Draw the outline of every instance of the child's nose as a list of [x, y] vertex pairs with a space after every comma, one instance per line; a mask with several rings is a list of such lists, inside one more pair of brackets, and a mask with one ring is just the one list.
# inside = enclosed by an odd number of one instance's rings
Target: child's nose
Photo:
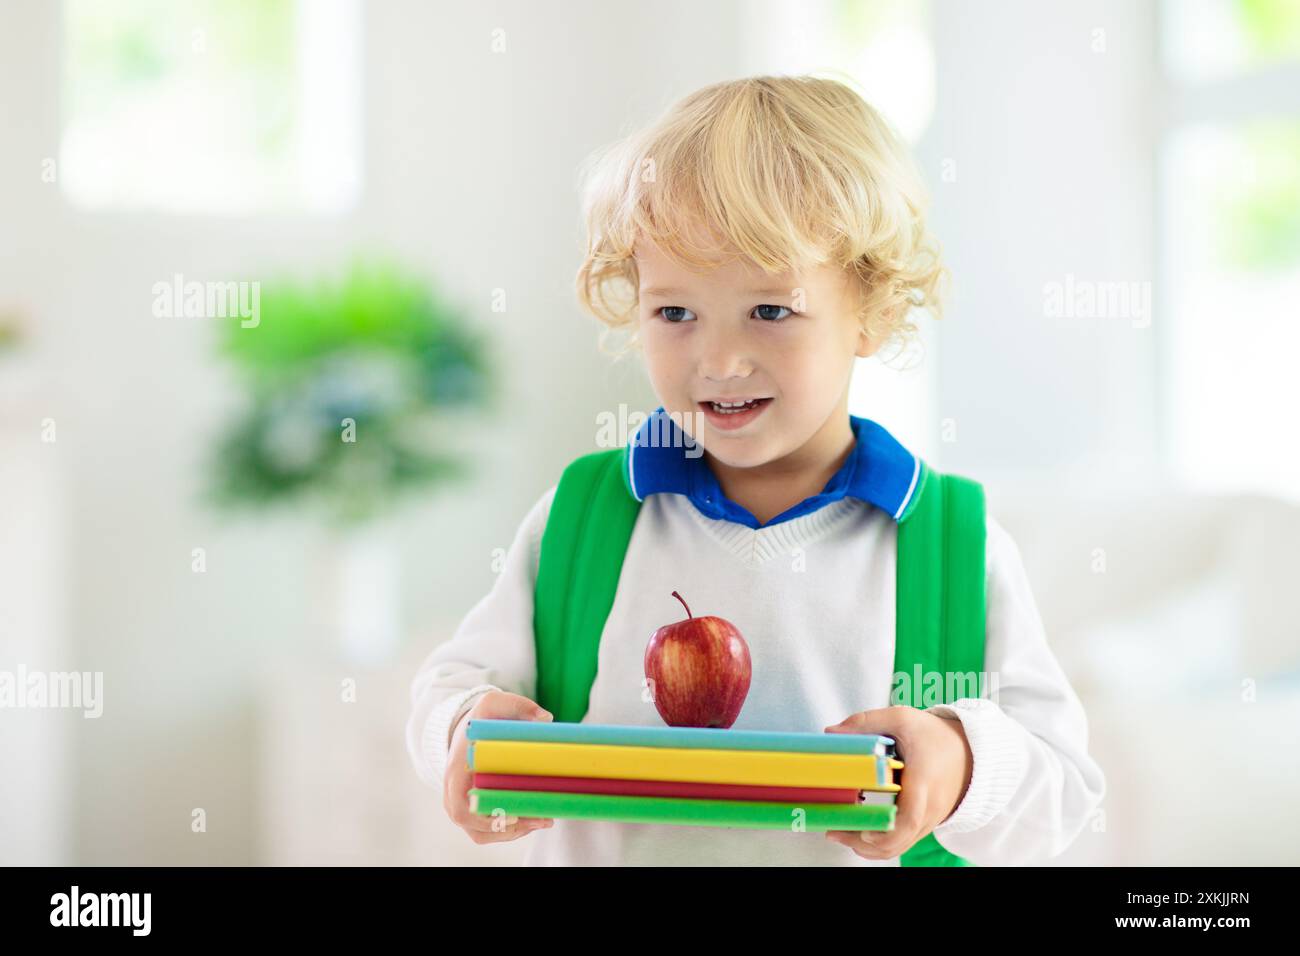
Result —
[[720, 383], [736, 377], [746, 377], [752, 370], [752, 363], [747, 356], [743, 343], [738, 341], [736, 337], [723, 334], [714, 333], [709, 339], [702, 343], [697, 362], [698, 371], [702, 378], [712, 383]]

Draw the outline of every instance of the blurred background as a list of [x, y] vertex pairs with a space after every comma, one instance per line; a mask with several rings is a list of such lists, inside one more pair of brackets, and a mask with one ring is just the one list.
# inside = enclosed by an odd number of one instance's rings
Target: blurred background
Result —
[[1029, 0], [468, 3], [397, 0], [0, 0], [0, 673], [102, 673], [101, 716], [66, 707], [0, 708], [0, 862], [48, 864], [518, 863], [524, 842], [479, 848], [446, 821], [438, 795], [417, 782], [401, 738], [414, 669], [490, 586], [520, 519], [571, 458], [594, 448], [597, 416], [658, 405], [635, 358], [611, 363], [571, 291], [582, 248], [575, 175], [582, 158], [704, 84], [751, 74], [838, 71], [854, 81], [910, 141], [933, 198], [933, 224], [953, 274], [951, 310], [939, 324], [922, 315], [923, 347], [912, 361], [861, 361], [850, 410], [881, 422], [936, 467], [977, 477], [1022, 551], [1051, 643], [1088, 709], [1093, 752], [1109, 776], [1105, 804], [1059, 864], [1294, 864], [1299, 858], [1300, 599], [1294, 582], [1300, 533], [1300, 314], [1300, 3], [1283, 0], [1034, 3]]

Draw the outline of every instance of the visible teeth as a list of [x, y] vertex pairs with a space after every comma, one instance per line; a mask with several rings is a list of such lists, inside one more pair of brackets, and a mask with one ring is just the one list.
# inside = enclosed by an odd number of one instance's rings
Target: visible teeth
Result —
[[715, 411], [724, 414], [734, 414], [742, 410], [746, 410], [755, 406], [759, 400], [749, 400], [740, 402], [710, 402]]

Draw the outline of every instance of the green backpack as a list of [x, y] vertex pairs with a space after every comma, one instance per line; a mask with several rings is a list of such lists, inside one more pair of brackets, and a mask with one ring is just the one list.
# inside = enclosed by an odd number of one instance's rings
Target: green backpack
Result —
[[[582, 722], [597, 668], [599, 642], [615, 596], [624, 557], [640, 507], [628, 482], [627, 447], [586, 454], [568, 465], [559, 481], [542, 538], [535, 594], [534, 624], [538, 703], [552, 713], [556, 721]], [[916, 492], [898, 521], [895, 674], [913, 675], [918, 667], [924, 674], [981, 673], [984, 661], [985, 621], [985, 506], [982, 486], [966, 478], [934, 472], [921, 459]], [[968, 862], [943, 848], [931, 832], [900, 856], [903, 866], [970, 866]], [[932, 703], [948, 703], [954, 682], [943, 678]]]

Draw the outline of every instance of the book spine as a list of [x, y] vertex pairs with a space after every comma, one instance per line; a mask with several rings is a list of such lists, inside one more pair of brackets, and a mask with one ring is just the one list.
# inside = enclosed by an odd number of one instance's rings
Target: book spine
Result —
[[892, 738], [874, 734], [825, 734], [732, 730], [722, 731], [711, 728], [679, 728], [520, 721], [488, 718], [471, 719], [467, 726], [467, 740], [501, 740], [621, 746], [772, 751], [799, 753], [832, 753], [889, 756], [894, 744]]
[[480, 789], [518, 790], [647, 796], [764, 801], [777, 802], [859, 803], [861, 791], [850, 788], [812, 788], [742, 785], [632, 779], [618, 779], [489, 773], [476, 772], [473, 776], [473, 786]]
[[864, 830], [883, 831], [892, 829], [898, 809], [894, 805], [798, 803], [710, 800], [499, 790], [470, 789], [471, 812], [486, 816], [501, 814], [520, 816], [613, 821], [617, 822], [726, 827], [817, 832], [828, 830]]
[[490, 740], [473, 742], [469, 748], [470, 769], [482, 772], [534, 775], [663, 780], [703, 783], [858, 789], [898, 789], [889, 779], [890, 764], [898, 762], [866, 755], [814, 754], [779, 752], [627, 747]]

